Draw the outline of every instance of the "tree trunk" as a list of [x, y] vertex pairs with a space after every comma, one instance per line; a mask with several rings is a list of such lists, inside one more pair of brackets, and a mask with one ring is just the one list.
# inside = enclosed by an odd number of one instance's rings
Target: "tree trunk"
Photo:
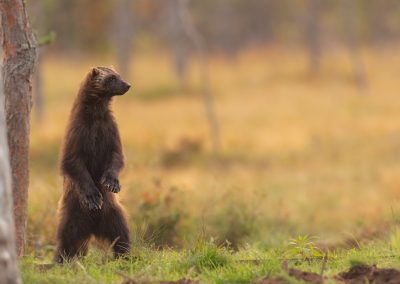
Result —
[[1, 23], [1, 28], [4, 34], [3, 46], [4, 54], [3, 71], [6, 117], [8, 142], [10, 154], [10, 161], [12, 173], [12, 182], [14, 205], [14, 217], [16, 233], [16, 243], [18, 255], [22, 255], [25, 241], [25, 234], [27, 218], [27, 208], [28, 180], [29, 174], [28, 170], [29, 152], [29, 119], [31, 107], [31, 79], [37, 57], [35, 40], [28, 22], [25, 8], [25, 4], [23, 0], [9, 0], [7, 1], [0, 1]]
[[218, 121], [215, 110], [214, 101], [211, 91], [210, 86], [209, 74], [208, 69], [208, 59], [205, 47], [204, 40], [200, 34], [197, 30], [194, 25], [191, 17], [188, 11], [187, 4], [187, 0], [178, 0], [179, 6], [179, 17], [183, 23], [183, 27], [185, 27], [185, 31], [187, 35], [191, 40], [197, 51], [199, 55], [200, 63], [200, 68], [201, 84], [203, 89], [202, 94], [204, 104], [206, 112], [206, 116], [208, 121], [214, 154], [219, 154], [221, 146], [220, 143], [220, 130]]
[[[7, 141], [5, 111], [5, 97], [3, 89], [3, 77], [0, 71], [0, 283], [21, 283], [17, 267], [17, 263], [15, 241], [15, 232], [12, 211], [11, 176], [9, 160], [9, 155]], [[0, 28], [0, 42], [3, 42], [3, 30]], [[0, 54], [3, 54], [3, 49], [0, 44]], [[0, 67], [3, 66], [1, 57], [0, 59]], [[0, 13], [0, 22], [3, 16], [2, 13]]]
[[115, 23], [114, 26], [114, 36], [115, 48], [117, 60], [117, 64], [118, 72], [125, 78], [129, 77], [129, 67], [131, 56], [131, 43], [133, 34], [132, 29], [133, 26], [131, 12], [131, 0], [118, 0], [114, 18]]

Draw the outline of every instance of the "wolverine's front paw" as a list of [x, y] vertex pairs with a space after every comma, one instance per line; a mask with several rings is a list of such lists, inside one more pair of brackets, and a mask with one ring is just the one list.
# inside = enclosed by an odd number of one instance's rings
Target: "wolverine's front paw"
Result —
[[90, 210], [94, 210], [96, 209], [98, 210], [102, 208], [103, 202], [103, 198], [101, 194], [98, 189], [94, 189], [84, 193], [81, 200], [82, 204]]
[[100, 182], [103, 187], [107, 190], [114, 193], [118, 193], [120, 190], [120, 184], [118, 178], [114, 177], [112, 174], [108, 173], [107, 173], [105, 174], [104, 174]]

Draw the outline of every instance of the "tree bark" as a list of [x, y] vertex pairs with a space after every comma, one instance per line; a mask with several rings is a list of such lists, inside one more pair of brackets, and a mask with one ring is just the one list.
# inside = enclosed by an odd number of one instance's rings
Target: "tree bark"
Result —
[[4, 52], [3, 73], [5, 101], [7, 132], [12, 174], [12, 184], [14, 204], [14, 217], [15, 225], [17, 254], [22, 256], [25, 242], [25, 234], [27, 218], [27, 203], [29, 175], [28, 169], [29, 155], [29, 122], [31, 107], [31, 91], [32, 87], [31, 80], [37, 56], [36, 45], [31, 29], [28, 22], [24, 0], [0, 0], [1, 26], [4, 34], [2, 43]]
[[[0, 71], [0, 283], [21, 283], [17, 267], [17, 262], [15, 242], [15, 232], [12, 211], [11, 175], [10, 169], [8, 148], [7, 141], [5, 111], [5, 97], [3, 89], [3, 77]], [[0, 28], [0, 42], [3, 42], [3, 30]], [[3, 54], [2, 44], [0, 46], [0, 54]], [[0, 68], [3, 66], [1, 57], [0, 59]], [[2, 13], [0, 13], [0, 23], [2, 18]]]

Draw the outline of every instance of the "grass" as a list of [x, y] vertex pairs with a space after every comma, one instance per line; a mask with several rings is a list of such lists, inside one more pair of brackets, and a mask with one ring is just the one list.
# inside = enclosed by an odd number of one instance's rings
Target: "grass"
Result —
[[[112, 104], [120, 128], [127, 164], [121, 176], [122, 191], [119, 195], [130, 217], [129, 224], [138, 245], [130, 260], [111, 261], [100, 251], [93, 252], [85, 259], [66, 268], [57, 267], [45, 272], [38, 271], [37, 263], [48, 262], [54, 249], [57, 202], [62, 190], [62, 181], [58, 169], [58, 154], [70, 108], [81, 80], [91, 66], [111, 64], [112, 58], [64, 58], [50, 53], [44, 60], [45, 112], [43, 122], [33, 121], [31, 129], [31, 164], [27, 256], [20, 260], [25, 283], [115, 283], [122, 280], [119, 272], [143, 280], [172, 280], [187, 277], [213, 283], [246, 282], [271, 273], [279, 275], [281, 262], [296, 247], [302, 247], [306, 255], [308, 240], [288, 248], [286, 243], [297, 236], [319, 236], [314, 242], [320, 247], [337, 248], [361, 244], [362, 250], [340, 250], [329, 259], [326, 273], [331, 275], [349, 267], [352, 259], [377, 263], [383, 266], [399, 266], [397, 257], [379, 258], [380, 255], [390, 255], [399, 247], [398, 232], [390, 233], [392, 227], [399, 224], [400, 170], [400, 100], [398, 84], [399, 57], [393, 56], [395, 49], [388, 48], [380, 51], [363, 50], [368, 80], [368, 89], [364, 94], [353, 84], [350, 60], [343, 51], [333, 50], [324, 57], [321, 72], [317, 77], [308, 77], [306, 57], [304, 51], [270, 48], [249, 50], [238, 56], [234, 62], [219, 56], [213, 57], [209, 65], [211, 82], [221, 129], [222, 151], [218, 160], [213, 159], [203, 107], [199, 92], [197, 62], [192, 63], [187, 91], [179, 89], [176, 79], [170, 70], [169, 57], [164, 52], [137, 54], [132, 69], [133, 90]], [[308, 270], [319, 271], [321, 262], [307, 262], [293, 263]], [[214, 239], [212, 246], [208, 242], [196, 248], [199, 234], [205, 240]], [[390, 246], [377, 239], [367, 246], [363, 241], [377, 238], [389, 240]], [[241, 262], [244, 258], [261, 259], [261, 262]]]
[[[266, 276], [284, 276], [296, 283], [294, 279], [287, 276], [286, 272], [280, 267], [286, 259], [290, 268], [295, 268], [320, 274], [323, 263], [323, 259], [317, 256], [315, 258], [287, 257], [291, 252], [292, 248], [283, 243], [281, 247], [270, 249], [265, 249], [258, 247], [247, 247], [234, 252], [222, 247], [218, 247], [212, 242], [203, 242], [198, 243], [191, 249], [173, 250], [169, 249], [163, 250], [156, 250], [146, 247], [137, 247], [128, 259], [113, 260], [110, 256], [99, 250], [94, 250], [85, 258], [62, 267], [57, 266], [44, 270], [37, 259], [30, 257], [25, 257], [22, 261], [22, 274], [24, 283], [69, 283], [73, 281], [79, 283], [117, 283], [129, 278], [139, 281], [175, 281], [183, 278], [200, 281], [204, 283], [247, 283], [260, 280]], [[400, 261], [398, 250], [390, 246], [386, 240], [379, 240], [364, 246], [360, 249], [341, 250], [328, 254], [328, 260], [323, 274], [328, 277], [332, 277], [340, 272], [347, 270], [352, 266], [359, 264], [378, 264], [379, 268], [390, 267], [400, 267]]]

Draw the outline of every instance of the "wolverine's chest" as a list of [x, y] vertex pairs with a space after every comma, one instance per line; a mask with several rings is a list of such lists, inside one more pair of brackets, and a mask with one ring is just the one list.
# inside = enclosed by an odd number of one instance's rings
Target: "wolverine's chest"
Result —
[[86, 158], [86, 162], [89, 169], [92, 173], [97, 172], [101, 172], [111, 161], [113, 153], [115, 149], [115, 137], [116, 129], [115, 125], [111, 122], [105, 122], [101, 123], [94, 123], [88, 126], [86, 130], [86, 137], [85, 141], [81, 141], [84, 143], [84, 155]]

